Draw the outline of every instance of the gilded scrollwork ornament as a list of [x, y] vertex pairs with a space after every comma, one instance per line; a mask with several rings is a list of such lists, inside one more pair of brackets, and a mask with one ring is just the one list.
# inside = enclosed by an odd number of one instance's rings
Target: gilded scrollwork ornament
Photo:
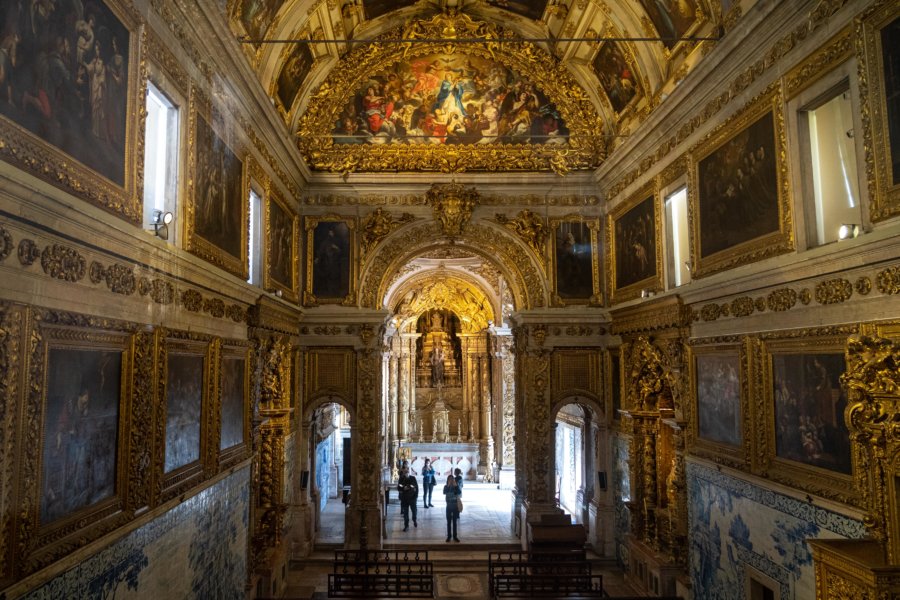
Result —
[[360, 242], [361, 244], [361, 254], [363, 258], [384, 238], [401, 226], [414, 220], [413, 214], [408, 213], [404, 213], [398, 217], [391, 214], [379, 207], [369, 215], [362, 221]]
[[495, 217], [497, 222], [503, 225], [522, 239], [540, 257], [544, 256], [546, 240], [548, 233], [548, 228], [544, 219], [529, 209], [522, 209], [514, 219], [510, 219], [505, 215], [499, 212]]
[[0, 262], [4, 261], [11, 253], [14, 246], [12, 237], [8, 231], [4, 227], [0, 226]]
[[435, 220], [440, 223], [443, 234], [452, 238], [460, 235], [468, 222], [477, 203], [478, 193], [474, 187], [468, 188], [458, 183], [433, 184], [425, 195], [432, 207]]
[[41, 255], [39, 248], [33, 240], [29, 239], [21, 239], [17, 248], [17, 253], [18, 259], [21, 265], [26, 267], [32, 265]]

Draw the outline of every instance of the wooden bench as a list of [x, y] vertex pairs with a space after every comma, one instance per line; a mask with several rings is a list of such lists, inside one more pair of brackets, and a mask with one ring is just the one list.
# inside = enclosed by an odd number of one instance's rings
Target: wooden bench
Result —
[[342, 551], [335, 551], [333, 571], [329, 576], [328, 587], [328, 598], [434, 598], [434, 587], [433, 564], [429, 559], [427, 551], [400, 551], [374, 550]]

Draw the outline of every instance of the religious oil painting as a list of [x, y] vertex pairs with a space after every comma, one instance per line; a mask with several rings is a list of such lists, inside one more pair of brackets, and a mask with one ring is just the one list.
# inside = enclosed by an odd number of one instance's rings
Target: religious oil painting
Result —
[[697, 6], [695, 0], [640, 0], [641, 5], [653, 24], [659, 36], [663, 38], [663, 43], [668, 49], [672, 49], [678, 42], [678, 38], [684, 36], [692, 27], [696, 19]]
[[475, 55], [449, 54], [430, 54], [396, 62], [387, 69], [367, 77], [345, 105], [333, 125], [333, 139], [336, 144], [421, 144], [430, 145], [565, 144], [568, 140], [568, 129], [556, 107], [534, 82], [525, 79], [498, 62]]
[[598, 78], [616, 114], [622, 112], [639, 93], [639, 83], [634, 70], [629, 64], [619, 43], [608, 41], [602, 45], [593, 62], [593, 69]]
[[886, 105], [887, 129], [891, 163], [890, 161], [891, 185], [896, 186], [900, 185], [900, 18], [897, 18], [884, 27], [880, 32], [881, 42], [883, 71]]
[[851, 459], [849, 433], [844, 420], [844, 410], [847, 405], [847, 395], [840, 382], [840, 376], [846, 369], [844, 356], [841, 352], [811, 353], [774, 353], [771, 358], [772, 378], [771, 382], [774, 405], [775, 449], [777, 457], [849, 475], [851, 471]]
[[299, 92], [312, 66], [314, 60], [308, 43], [301, 43], [296, 45], [284, 64], [276, 82], [275, 95], [279, 101], [285, 114], [290, 112], [295, 98]]
[[696, 395], [697, 429], [698, 437], [709, 441], [738, 446], [742, 444], [741, 413], [741, 369], [739, 351], [717, 354], [700, 354], [696, 356]]
[[523, 1], [509, 0], [487, 0], [487, 4], [507, 10], [524, 17], [534, 20], [539, 20], [542, 18], [547, 5], [547, 0], [527, 0]]
[[590, 221], [573, 219], [554, 222], [554, 268], [556, 287], [556, 294], [562, 302], [592, 301], [597, 293], [594, 276], [596, 257], [595, 253], [596, 237], [596, 224]]
[[197, 149], [194, 190], [193, 234], [202, 238], [234, 259], [241, 261], [243, 256], [243, 242], [246, 238], [242, 230], [244, 207], [242, 176], [242, 162], [211, 127], [204, 117], [198, 113], [196, 123], [196, 145]]
[[417, 0], [364, 0], [363, 3], [365, 18], [371, 20], [379, 17], [389, 12], [410, 6], [416, 3]]
[[231, 448], [244, 442], [245, 409], [246, 363], [245, 358], [225, 357], [222, 362], [221, 385], [221, 427], [220, 450]]
[[252, 40], [257, 40], [264, 38], [268, 29], [285, 0], [240, 0], [236, 3], [237, 7], [237, 17], [244, 29]]
[[122, 390], [122, 350], [87, 349], [56, 347], [48, 351], [46, 393], [41, 464], [42, 478], [40, 505], [40, 522], [46, 524], [112, 497], [116, 491], [117, 449], [120, 399]]
[[655, 198], [653, 193], [614, 220], [615, 288], [620, 289], [657, 277], [657, 244]]
[[306, 291], [305, 301], [309, 305], [317, 302], [330, 303], [345, 303], [354, 291], [351, 274], [354, 260], [354, 250], [353, 221], [341, 218], [327, 218], [307, 217], [306, 222], [307, 248]]
[[280, 291], [291, 300], [297, 301], [299, 276], [296, 257], [299, 232], [299, 220], [290, 210], [278, 194], [273, 192], [268, 195], [266, 203], [266, 233], [267, 247], [265, 288]]
[[165, 460], [164, 472], [167, 473], [200, 460], [201, 436], [201, 413], [204, 376], [204, 356], [169, 352], [167, 363], [166, 394]]

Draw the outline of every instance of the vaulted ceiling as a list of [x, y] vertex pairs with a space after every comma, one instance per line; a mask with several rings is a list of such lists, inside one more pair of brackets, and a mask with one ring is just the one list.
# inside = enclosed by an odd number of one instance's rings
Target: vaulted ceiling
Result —
[[665, 98], [740, 17], [741, 3], [729, 0], [230, 0], [228, 8], [231, 30], [242, 42], [245, 54], [296, 140], [307, 165], [320, 171], [554, 171], [558, 173], [596, 168], [621, 139], [630, 134]]

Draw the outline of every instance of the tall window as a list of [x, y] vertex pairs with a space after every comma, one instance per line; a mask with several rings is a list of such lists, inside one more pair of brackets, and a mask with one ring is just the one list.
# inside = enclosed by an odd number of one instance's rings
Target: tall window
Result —
[[826, 244], [840, 239], [841, 226], [848, 224], [860, 226], [861, 217], [852, 107], [850, 94], [845, 85], [843, 90], [801, 111], [801, 126], [807, 128], [810, 172], [815, 221], [808, 220], [807, 234], [810, 246]]
[[143, 196], [144, 204], [144, 223], [161, 237], [173, 243], [175, 230], [170, 223], [163, 223], [166, 213], [175, 214], [178, 183], [178, 110], [174, 103], [151, 82], [148, 82], [146, 101], [144, 184]]
[[687, 209], [687, 187], [682, 187], [665, 198], [666, 217], [668, 282], [668, 288], [681, 286], [689, 282], [691, 278], [690, 271], [690, 260]]
[[263, 242], [262, 229], [262, 197], [255, 189], [251, 187], [249, 199], [249, 221], [250, 225], [249, 240], [249, 274], [248, 283], [258, 286], [262, 285], [262, 256], [263, 250], [262, 246]]

